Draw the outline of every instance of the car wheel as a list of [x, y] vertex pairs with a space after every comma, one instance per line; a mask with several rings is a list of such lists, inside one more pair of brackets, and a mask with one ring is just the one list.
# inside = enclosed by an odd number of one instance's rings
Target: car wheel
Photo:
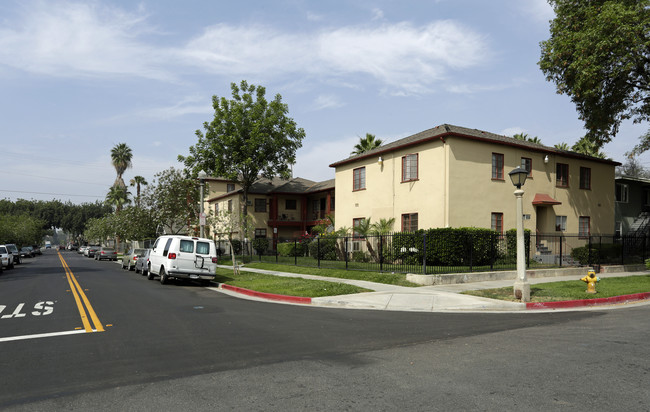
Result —
[[143, 276], [148, 275], [148, 271], [147, 270], [143, 268], [141, 272], [141, 273]]
[[8, 264], [7, 268], [9, 269], [13, 269], [14, 268], [13, 259], [12, 262]]
[[134, 270], [136, 274], [140, 273], [137, 267], [137, 265], [134, 269]]
[[149, 280], [153, 280], [154, 278], [154, 276], [152, 272], [151, 273], [151, 269], [149, 266], [147, 273], [147, 277]]
[[160, 278], [160, 283], [163, 284], [163, 285], [168, 283], [168, 277], [165, 271], [164, 267], [161, 267], [159, 274]]
[[134, 268], [129, 262], [128, 266], [128, 270], [130, 271], [135, 269]]
[[18, 259], [17, 263], [20, 264], [22, 263], [22, 261], [20, 257], [18, 257]]
[[121, 267], [124, 271], [126, 269], [126, 265], [125, 267], [124, 262], [122, 262]]

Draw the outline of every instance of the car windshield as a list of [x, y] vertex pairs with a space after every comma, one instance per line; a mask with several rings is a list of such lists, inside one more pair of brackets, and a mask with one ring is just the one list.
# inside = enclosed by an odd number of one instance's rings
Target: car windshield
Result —
[[8, 253], [6, 247], [2, 246], [0, 246], [0, 254], [4, 254]]

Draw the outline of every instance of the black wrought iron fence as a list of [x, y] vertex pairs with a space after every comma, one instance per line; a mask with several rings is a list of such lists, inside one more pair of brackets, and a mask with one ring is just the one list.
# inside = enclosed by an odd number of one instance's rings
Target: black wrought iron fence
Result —
[[[236, 242], [234, 251], [238, 260], [246, 262], [255, 261], [313, 267], [404, 273], [432, 274], [511, 270], [516, 269], [516, 233], [512, 231], [502, 235], [488, 231], [479, 230], [474, 233], [441, 230], [418, 233], [396, 233], [381, 235], [337, 237], [333, 236], [309, 237], [269, 241], [268, 250], [255, 250], [250, 242]], [[650, 239], [646, 236], [633, 236], [617, 237], [613, 235], [532, 234], [527, 230], [525, 238], [526, 265], [528, 269], [573, 266], [621, 265], [643, 263], [650, 255]], [[227, 241], [217, 241], [220, 254], [229, 258], [232, 252]]]

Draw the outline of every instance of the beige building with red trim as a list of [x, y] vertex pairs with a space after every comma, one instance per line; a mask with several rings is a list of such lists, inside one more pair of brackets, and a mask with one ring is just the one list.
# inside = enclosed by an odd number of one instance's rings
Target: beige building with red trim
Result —
[[[300, 178], [293, 178], [289, 180], [259, 178], [249, 190], [247, 211], [252, 220], [254, 230], [253, 237], [257, 238], [280, 239], [291, 239], [302, 236], [327, 215], [334, 215], [334, 179], [322, 182], [316, 182]], [[240, 185], [229, 180], [207, 177], [206, 182], [207, 191], [205, 208], [213, 214], [225, 210], [230, 211], [238, 215], [243, 209], [243, 191]], [[213, 238], [219, 229], [211, 230]]]
[[403, 231], [442, 227], [472, 227], [491, 228], [501, 232], [515, 227], [516, 203], [513, 193], [515, 189], [508, 176], [509, 171], [522, 166], [530, 172], [524, 186], [524, 226], [534, 233], [549, 234], [614, 234], [614, 178], [616, 162], [583, 155], [479, 130], [449, 125], [441, 125], [355, 156], [330, 164], [335, 170], [336, 204], [336, 227], [354, 227], [363, 218], [376, 222], [382, 218], [395, 218], [395, 231]]

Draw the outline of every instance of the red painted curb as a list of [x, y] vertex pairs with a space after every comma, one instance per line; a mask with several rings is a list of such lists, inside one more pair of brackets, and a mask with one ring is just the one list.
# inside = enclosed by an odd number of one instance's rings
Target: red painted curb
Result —
[[526, 303], [526, 309], [544, 309], [567, 308], [593, 306], [629, 302], [647, 299], [650, 299], [650, 292], [644, 292], [646, 293], [641, 293], [604, 298], [589, 299], [581, 300], [560, 301], [550, 302], [532, 302]]
[[307, 304], [311, 304], [312, 298], [308, 297], [301, 297], [282, 295], [260, 292], [254, 291], [247, 289], [230, 285], [225, 284], [221, 284], [220, 288], [232, 291], [250, 296], [258, 297], [266, 299], [283, 301], [295, 303]]

